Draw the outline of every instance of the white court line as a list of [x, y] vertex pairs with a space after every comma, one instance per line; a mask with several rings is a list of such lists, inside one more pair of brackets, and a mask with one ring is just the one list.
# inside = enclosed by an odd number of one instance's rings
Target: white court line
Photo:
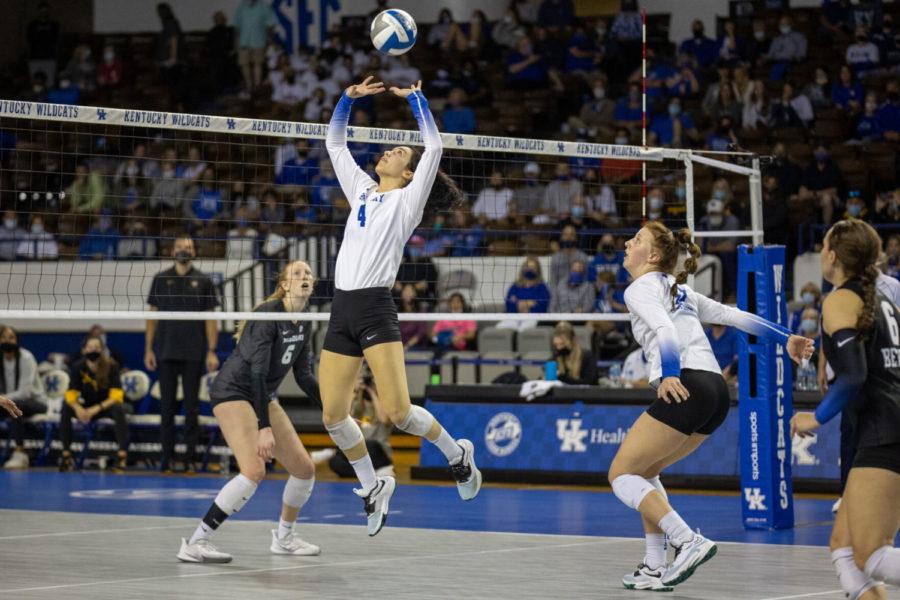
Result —
[[[89, 530], [45, 533], [37, 534], [28, 534], [8, 536], [0, 536], [0, 541], [7, 540], [16, 540], [49, 537], [102, 534], [107, 533], [146, 531], [174, 529], [184, 529], [187, 525], [171, 525], [169, 526], [159, 526], [126, 528]], [[231, 523], [256, 523], [253, 521], [240, 521], [236, 520]]]
[[0, 589], [0, 594], [7, 594], [77, 588], [92, 586], [113, 585], [179, 579], [224, 576], [241, 576], [251, 574], [318, 568], [325, 568], [355, 566], [377, 564], [400, 560], [428, 560], [492, 554], [519, 552], [535, 550], [546, 550], [612, 543], [616, 540], [596, 540], [598, 541], [548, 545], [540, 545], [525, 547], [435, 554], [429, 555], [416, 555], [387, 557], [354, 561], [299, 565], [245, 570], [241, 571], [223, 570], [211, 572], [124, 579], [77, 583], [25, 588], [5, 589]]
[[831, 590], [819, 592], [801, 594], [795, 595], [775, 597], [765, 598], [761, 600], [787, 600], [801, 598], [805, 598], [837, 593], [843, 593], [843, 589], [838, 589], [836, 590]]

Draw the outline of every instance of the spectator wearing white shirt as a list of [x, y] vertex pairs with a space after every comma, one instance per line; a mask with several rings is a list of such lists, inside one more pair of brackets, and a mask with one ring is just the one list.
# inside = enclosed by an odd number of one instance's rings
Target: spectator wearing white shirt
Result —
[[19, 258], [30, 260], [45, 260], [58, 258], [58, 245], [53, 235], [46, 231], [42, 216], [37, 214], [32, 216], [30, 230], [27, 234], [27, 238], [21, 241], [18, 245], [16, 253]]
[[781, 63], [785, 62], [794, 63], [805, 60], [807, 55], [807, 40], [804, 34], [792, 29], [792, 20], [790, 16], [784, 14], [779, 21], [779, 34], [773, 39], [766, 58], [771, 62]]
[[278, 83], [273, 85], [272, 101], [276, 105], [276, 109], [290, 111], [303, 101], [307, 96], [306, 87], [298, 81], [295, 73], [290, 67], [286, 67], [283, 71]]
[[226, 259], [242, 259], [253, 260], [255, 256], [255, 250], [258, 234], [256, 230], [252, 228], [250, 221], [251, 214], [248, 207], [242, 206], [235, 210], [235, 228], [229, 231], [227, 235], [226, 255]]
[[0, 229], [0, 260], [15, 260], [17, 249], [20, 243], [28, 238], [27, 233], [19, 226], [16, 211], [8, 210], [3, 213], [3, 223]]
[[856, 76], [860, 76], [873, 69], [877, 68], [880, 60], [879, 47], [870, 40], [868, 29], [864, 26], [858, 26], [855, 31], [855, 38], [856, 42], [847, 47], [845, 58], [847, 63], [851, 68]]
[[499, 221], [504, 220], [508, 217], [511, 202], [513, 198], [513, 191], [505, 183], [502, 172], [495, 170], [491, 175], [489, 185], [480, 192], [473, 209], [473, 215], [477, 218], [483, 218], [488, 221]]
[[649, 365], [642, 348], [637, 348], [626, 357], [623, 365], [621, 379], [620, 383], [625, 387], [636, 388], [645, 388], [649, 387]]
[[182, 178], [194, 182], [204, 173], [207, 167], [207, 163], [202, 160], [200, 149], [198, 146], [190, 146], [188, 152], [188, 158], [182, 172]]
[[[599, 182], [599, 175], [596, 170], [592, 169], [586, 172], [585, 177], [587, 184], [586, 189], [585, 206], [587, 210], [587, 216], [596, 221], [604, 224], [608, 226], [613, 226], [619, 223], [619, 216], [617, 211], [615, 194], [611, 186]], [[591, 185], [591, 178], [595, 178], [596, 182]]]
[[321, 116], [322, 110], [331, 106], [331, 102], [327, 99], [325, 91], [322, 87], [317, 87], [313, 93], [312, 97], [307, 102], [304, 111], [304, 120], [308, 122], [317, 122]]
[[405, 87], [413, 85], [423, 78], [419, 69], [411, 65], [408, 55], [403, 55], [399, 57], [390, 59], [386, 68], [381, 70], [381, 76], [383, 80], [389, 82], [392, 86], [401, 87]]

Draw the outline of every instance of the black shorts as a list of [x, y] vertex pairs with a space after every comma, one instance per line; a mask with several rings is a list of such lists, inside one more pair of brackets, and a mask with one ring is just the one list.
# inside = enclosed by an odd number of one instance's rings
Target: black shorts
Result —
[[721, 374], [702, 370], [682, 369], [680, 377], [681, 382], [691, 395], [686, 401], [680, 403], [670, 402], [657, 398], [646, 412], [657, 420], [687, 435], [695, 433], [708, 435], [714, 432], [724, 421], [730, 408], [731, 400], [727, 385]]
[[353, 291], [335, 290], [328, 327], [323, 346], [323, 350], [348, 356], [362, 357], [364, 349], [381, 343], [401, 341], [397, 308], [390, 290], [386, 288], [367, 288]]
[[900, 475], [900, 443], [895, 443], [886, 445], [863, 447], [857, 449], [852, 468], [876, 468], [888, 470]]

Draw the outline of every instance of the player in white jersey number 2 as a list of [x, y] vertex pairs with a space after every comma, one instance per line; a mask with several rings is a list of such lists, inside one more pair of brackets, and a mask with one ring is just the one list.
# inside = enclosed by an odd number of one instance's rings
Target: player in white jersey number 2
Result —
[[[812, 355], [813, 340], [791, 334], [787, 329], [757, 316], [716, 302], [684, 285], [688, 275], [696, 270], [700, 250], [691, 240], [691, 232], [686, 229], [674, 233], [658, 222], [649, 222], [627, 243], [624, 266], [634, 279], [625, 292], [625, 301], [631, 315], [632, 330], [647, 358], [651, 385], [657, 389], [658, 398], [637, 420], [629, 431], [611, 465], [608, 477], [616, 496], [625, 504], [641, 513], [646, 537], [646, 556], [636, 571], [625, 576], [622, 583], [626, 588], [665, 591], [689, 578], [697, 567], [716, 554], [716, 545], [691, 529], [671, 506], [659, 478], [660, 471], [692, 453], [725, 419], [730, 406], [730, 395], [701, 323], [729, 325], [765, 339], [786, 345], [789, 355], [798, 362]], [[671, 565], [666, 562], [666, 536], [677, 552]], [[680, 258], [685, 258], [683, 270], [674, 276]]]
[[370, 368], [388, 417], [400, 430], [425, 438], [437, 446], [448, 460], [461, 497], [471, 501], [481, 488], [481, 475], [474, 462], [474, 449], [470, 440], [455, 440], [426, 409], [410, 404], [397, 312], [391, 293], [407, 240], [421, 221], [426, 205], [433, 211], [446, 210], [460, 200], [460, 192], [450, 178], [438, 170], [443, 148], [440, 135], [421, 89], [421, 82], [405, 89], [391, 88], [391, 92], [409, 102], [426, 146], [423, 154], [405, 145], [386, 151], [376, 165], [377, 183], [357, 165], [346, 146], [346, 130], [353, 99], [384, 92], [384, 84], [369, 77], [360, 84], [348, 87], [338, 102], [329, 125], [326, 146], [341, 187], [351, 206], [336, 264], [335, 289], [329, 324], [320, 360], [319, 376], [325, 426], [336, 445], [346, 454], [363, 488], [355, 491], [364, 501], [369, 536], [375, 536], [384, 525], [395, 484], [393, 477], [377, 477], [360, 428], [350, 415], [354, 387], [364, 356]]

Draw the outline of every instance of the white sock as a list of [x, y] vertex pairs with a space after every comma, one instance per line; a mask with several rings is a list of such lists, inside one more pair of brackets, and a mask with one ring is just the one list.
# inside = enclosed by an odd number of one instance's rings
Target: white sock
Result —
[[831, 553], [832, 561], [836, 571], [840, 583], [845, 594], [849, 600], [856, 600], [867, 591], [878, 585], [873, 581], [857, 567], [854, 560], [852, 547], [843, 547], [835, 550]]
[[646, 552], [643, 563], [652, 570], [660, 569], [666, 565], [666, 534], [645, 533], [645, 538]]
[[364, 491], [369, 492], [376, 486], [377, 480], [372, 461], [370, 456], [367, 452], [363, 457], [355, 461], [349, 461]]
[[205, 523], [202, 520], [190, 538], [188, 542], [191, 545], [202, 539], [203, 540], [207, 540], [211, 537], [213, 530]]
[[894, 548], [890, 546], [883, 546], [871, 554], [866, 563], [864, 571], [866, 575], [877, 581], [882, 581], [888, 584], [895, 585], [900, 585], [900, 548]]
[[445, 456], [451, 465], [456, 464], [463, 458], [463, 450], [457, 443], [455, 440], [445, 429], [442, 428], [439, 436], [433, 443]]
[[286, 521], [282, 519], [279, 519], [279, 524], [277, 532], [277, 536], [279, 540], [282, 540], [292, 533], [294, 524], [293, 522]]
[[658, 525], [668, 536], [673, 546], [680, 547], [685, 543], [689, 542], [693, 539], [694, 535], [690, 528], [680, 516], [673, 510], [663, 516]]

